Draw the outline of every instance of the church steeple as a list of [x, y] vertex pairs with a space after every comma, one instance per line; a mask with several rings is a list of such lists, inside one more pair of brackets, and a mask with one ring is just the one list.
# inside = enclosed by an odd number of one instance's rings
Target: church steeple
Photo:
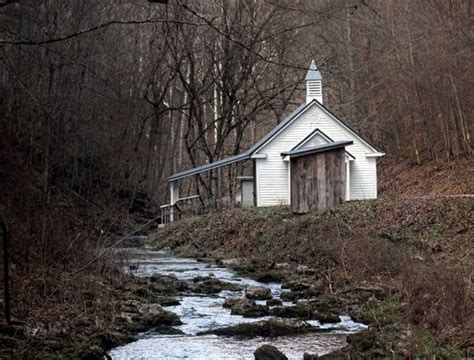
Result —
[[320, 72], [318, 69], [314, 60], [312, 60], [307, 74], [305, 79], [306, 81], [306, 102], [308, 103], [314, 99], [318, 100], [321, 104], [323, 103], [322, 88], [322, 77]]

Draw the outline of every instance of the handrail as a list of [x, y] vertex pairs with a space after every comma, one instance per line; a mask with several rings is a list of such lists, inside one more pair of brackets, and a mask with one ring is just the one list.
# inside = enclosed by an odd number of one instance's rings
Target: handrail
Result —
[[192, 200], [199, 198], [200, 198], [200, 195], [194, 195], [190, 196], [177, 199], [175, 203], [171, 204], [167, 204], [160, 206], [161, 211], [162, 215], [161, 216], [161, 220], [162, 224], [166, 224], [171, 222], [175, 220], [173, 214], [174, 216], [174, 213], [176, 208], [178, 214], [184, 213], [183, 212], [183, 211], [179, 206], [179, 204], [187, 201]]
[[171, 207], [180, 202], [181, 202], [194, 199], [196, 198], [200, 198], [200, 195], [192, 195], [192, 196], [180, 198], [173, 204], [167, 204], [160, 206], [160, 208], [164, 208]]

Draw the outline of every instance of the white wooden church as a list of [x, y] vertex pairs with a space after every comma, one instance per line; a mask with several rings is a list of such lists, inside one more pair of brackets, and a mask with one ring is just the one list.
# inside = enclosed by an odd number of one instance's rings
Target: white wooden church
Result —
[[[334, 188], [325, 179], [323, 172], [330, 173], [331, 164], [338, 167], [334, 182], [337, 188], [343, 186], [344, 190], [337, 193], [342, 200], [373, 199], [377, 197], [377, 158], [386, 155], [360, 135], [348, 124], [323, 105], [323, 83], [321, 74], [313, 60], [306, 77], [306, 101], [249, 149], [241, 154], [171, 175], [169, 179], [171, 194], [169, 206], [174, 204], [180, 199], [177, 183], [181, 179], [224, 166], [247, 160], [253, 160], [253, 177], [242, 177], [242, 190], [241, 201], [243, 206], [264, 206], [289, 205], [298, 191], [300, 199], [310, 198], [310, 192], [320, 192], [319, 197], [324, 198], [321, 191], [327, 192]], [[308, 157], [317, 156], [330, 151], [338, 151], [344, 154], [335, 162], [329, 163], [327, 158], [308, 162]], [[298, 173], [292, 174], [293, 160], [304, 157], [305, 164]], [[304, 177], [308, 177], [306, 184], [296, 190], [291, 187]]]

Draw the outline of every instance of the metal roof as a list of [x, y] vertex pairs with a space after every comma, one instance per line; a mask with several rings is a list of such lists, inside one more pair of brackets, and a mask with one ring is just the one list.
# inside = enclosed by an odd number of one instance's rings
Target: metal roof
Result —
[[283, 129], [298, 115], [308, 107], [309, 107], [311, 103], [306, 103], [301, 105], [284, 119], [279, 124], [252, 146], [249, 150], [252, 154], [256, 152], [264, 145]]
[[374, 150], [376, 152], [384, 153], [383, 152], [383, 151], [357, 133], [348, 123], [333, 113], [327, 108], [322, 104], [316, 100], [312, 100], [317, 103], [317, 105], [326, 112], [332, 117], [339, 122], [364, 143]]
[[331, 150], [342, 148], [353, 144], [353, 141], [338, 141], [330, 143], [319, 145], [308, 148], [303, 149], [293, 150], [286, 152], [281, 153], [282, 156], [288, 156], [291, 158], [293, 158], [313, 154], [324, 152]]
[[275, 136], [285, 128], [299, 115], [314, 104], [318, 106], [346, 128], [363, 142], [376, 152], [384, 153], [383, 152], [363, 138], [352, 129], [351, 126], [334, 114], [318, 101], [314, 99], [309, 102], [301, 105], [283, 120], [274, 128], [244, 153], [224, 159], [191, 169], [174, 174], [168, 178], [168, 181], [174, 181], [186, 177], [238, 162], [252, 158], [250, 157], [259, 150]]
[[174, 174], [168, 178], [169, 182], [178, 180], [189, 176], [194, 175], [220, 167], [249, 159], [254, 153], [271, 139], [275, 135], [290, 123], [293, 118], [300, 113], [307, 107], [312, 103], [307, 104], [303, 104], [294, 111], [289, 115], [274, 128], [244, 153], [224, 159], [213, 162], [208, 164], [184, 171]]
[[308, 71], [305, 79], [306, 81], [317, 80], [322, 80], [322, 77], [320, 72], [316, 65], [314, 60], [312, 60]]
[[168, 178], [168, 182], [174, 181], [193, 175], [218, 168], [223, 166], [228, 165], [245, 160], [251, 157], [246, 151], [245, 153], [227, 158], [197, 167], [184, 171], [174, 174]]

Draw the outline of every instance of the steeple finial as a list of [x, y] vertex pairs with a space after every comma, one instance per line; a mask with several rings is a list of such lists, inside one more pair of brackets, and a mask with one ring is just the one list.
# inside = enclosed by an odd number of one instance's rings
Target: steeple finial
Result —
[[318, 69], [314, 60], [312, 60], [308, 71], [305, 79], [306, 81], [311, 80], [322, 80], [322, 77], [320, 72]]

